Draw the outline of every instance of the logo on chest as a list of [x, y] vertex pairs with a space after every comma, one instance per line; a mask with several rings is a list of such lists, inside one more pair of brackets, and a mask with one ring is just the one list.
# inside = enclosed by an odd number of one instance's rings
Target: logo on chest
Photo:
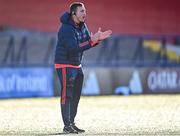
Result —
[[83, 41], [87, 39], [87, 34], [84, 32], [76, 32], [78, 40], [79, 41]]

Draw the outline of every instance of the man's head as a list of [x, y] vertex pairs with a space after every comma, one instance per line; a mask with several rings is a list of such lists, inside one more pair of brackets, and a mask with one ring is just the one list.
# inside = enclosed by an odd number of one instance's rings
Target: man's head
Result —
[[70, 7], [70, 13], [74, 22], [77, 24], [78, 24], [85, 21], [86, 14], [86, 10], [84, 4], [80, 2], [75, 2], [71, 4]]

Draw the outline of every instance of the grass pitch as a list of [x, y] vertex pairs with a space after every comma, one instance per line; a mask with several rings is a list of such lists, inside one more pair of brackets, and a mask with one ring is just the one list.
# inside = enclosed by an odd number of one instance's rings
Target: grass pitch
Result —
[[[84, 128], [87, 132], [77, 135], [96, 135], [105, 136], [118, 135], [116, 136], [125, 135], [168, 135], [180, 135], [180, 95], [136, 95], [134, 96], [107, 96], [85, 97], [81, 97], [78, 112], [76, 119], [76, 123], [79, 127]], [[34, 98], [32, 99], [16, 99], [0, 100], [0, 135], [37, 135], [52, 136], [63, 135], [62, 130], [63, 127], [60, 109], [60, 98]]]

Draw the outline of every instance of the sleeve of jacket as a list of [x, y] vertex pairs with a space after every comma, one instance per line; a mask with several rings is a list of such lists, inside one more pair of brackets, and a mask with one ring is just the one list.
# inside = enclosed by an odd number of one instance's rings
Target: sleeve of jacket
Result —
[[89, 40], [86, 41], [82, 43], [79, 43], [78, 40], [77, 40], [74, 32], [72, 28], [71, 30], [69, 27], [64, 29], [66, 30], [61, 34], [64, 42], [65, 46], [69, 52], [73, 53], [74, 52], [82, 52], [91, 48], [92, 47], [94, 46], [91, 45], [91, 41]]

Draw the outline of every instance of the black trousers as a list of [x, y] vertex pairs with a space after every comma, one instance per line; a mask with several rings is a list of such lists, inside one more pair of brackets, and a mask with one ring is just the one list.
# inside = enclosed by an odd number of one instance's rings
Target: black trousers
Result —
[[79, 102], [82, 89], [83, 80], [84, 76], [81, 68], [60, 68], [55, 70], [57, 70], [57, 72], [58, 76], [61, 83], [61, 110], [63, 121], [65, 126], [69, 126], [70, 124], [74, 123], [74, 120], [77, 113], [78, 104]]

